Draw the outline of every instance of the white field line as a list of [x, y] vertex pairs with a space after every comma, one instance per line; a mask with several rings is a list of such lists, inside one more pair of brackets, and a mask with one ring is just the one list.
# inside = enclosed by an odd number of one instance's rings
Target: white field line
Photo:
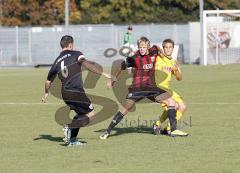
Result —
[[187, 103], [187, 105], [240, 105], [240, 103], [236, 102], [238, 103], [230, 102], [214, 102], [216, 103], [212, 102], [194, 102], [196, 103], [192, 102], [194, 103]]

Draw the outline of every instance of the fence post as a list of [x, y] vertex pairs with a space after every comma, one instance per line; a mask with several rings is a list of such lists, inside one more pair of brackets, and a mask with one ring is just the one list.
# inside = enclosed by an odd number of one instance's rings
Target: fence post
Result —
[[178, 37], [177, 23], [176, 25], [175, 23], [173, 26], [174, 27], [173, 32], [173, 39], [175, 43], [179, 44]]
[[111, 47], [112, 47], [116, 46], [113, 44], [115, 44], [115, 40], [113, 39], [115, 39], [114, 34], [114, 25], [115, 24], [111, 23], [111, 38], [112, 36], [111, 40], [112, 44], [111, 42]]
[[57, 29], [55, 25], [53, 26], [54, 30], [54, 56], [57, 57], [57, 32], [56, 31]]
[[29, 62], [31, 65], [32, 61], [32, 36], [31, 27], [28, 31], [28, 43], [29, 57]]
[[115, 25], [114, 27], [114, 32], [115, 44], [115, 48], [119, 49], [120, 45], [119, 47], [119, 38], [118, 29]]
[[3, 58], [3, 52], [1, 48], [0, 51], [0, 64], [3, 64], [4, 63]]
[[18, 26], [14, 27], [16, 28], [15, 32], [16, 30], [16, 64], [19, 64], [19, 45], [18, 41], [19, 39]]

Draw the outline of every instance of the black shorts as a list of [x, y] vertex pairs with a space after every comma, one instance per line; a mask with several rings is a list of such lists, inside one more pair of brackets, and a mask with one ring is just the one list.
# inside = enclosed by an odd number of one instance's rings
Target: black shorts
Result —
[[78, 92], [79, 91], [67, 90], [62, 90], [62, 97], [65, 103], [69, 106], [71, 110], [73, 110], [79, 115], [83, 115], [88, 114], [88, 113], [93, 111], [93, 105], [92, 105], [90, 100], [89, 99], [86, 95], [84, 91]]
[[126, 99], [129, 99], [134, 101], [137, 102], [145, 98], [146, 98], [154, 102], [156, 102], [156, 97], [166, 92], [166, 91], [159, 88], [149, 91], [130, 91], [127, 96]]

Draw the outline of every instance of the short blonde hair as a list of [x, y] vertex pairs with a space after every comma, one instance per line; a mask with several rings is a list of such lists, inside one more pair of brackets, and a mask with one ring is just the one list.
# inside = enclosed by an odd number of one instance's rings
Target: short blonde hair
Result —
[[138, 48], [141, 42], [145, 42], [146, 43], [148, 48], [150, 48], [150, 42], [148, 38], [143, 36], [139, 39], [138, 38], [137, 44]]

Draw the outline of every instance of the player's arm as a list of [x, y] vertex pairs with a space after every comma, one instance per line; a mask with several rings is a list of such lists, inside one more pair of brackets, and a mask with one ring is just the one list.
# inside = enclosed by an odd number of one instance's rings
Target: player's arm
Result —
[[179, 81], [183, 80], [182, 79], [182, 75], [179, 64], [178, 64], [176, 61], [172, 67], [173, 71], [173, 75], [175, 75], [176, 79]]
[[52, 81], [54, 80], [57, 74], [57, 70], [56, 67], [57, 69], [55, 62], [54, 64], [51, 68], [48, 74], [47, 79], [45, 82], [45, 90], [44, 94], [42, 98], [42, 102], [44, 102], [44, 104], [47, 100], [49, 94], [49, 90], [51, 86]]
[[84, 67], [88, 70], [92, 72], [97, 74], [102, 75], [109, 79], [110, 77], [111, 79], [111, 75], [107, 74], [108, 73], [103, 72], [102, 68], [94, 64], [96, 63], [89, 61], [85, 59], [84, 55], [80, 52], [79, 52], [80, 54], [77, 59], [77, 61], [83, 65], [83, 67]]
[[100, 67], [94, 65], [90, 62], [85, 60], [85, 61], [82, 62], [82, 65], [90, 71], [97, 74], [105, 76], [108, 80], [107, 81], [107, 85], [110, 89], [111, 88], [114, 82], [117, 81], [116, 77], [113, 75], [111, 75], [102, 71], [102, 68], [98, 68]]
[[45, 83], [45, 93], [43, 97], [42, 98], [42, 102], [44, 102], [45, 103], [47, 99], [49, 94], [49, 90], [51, 86], [51, 84], [52, 82], [48, 80], [46, 80]]
[[153, 45], [152, 47], [153, 51], [155, 51], [157, 55], [159, 55], [161, 57], [165, 56], [163, 49], [156, 45]]
[[113, 88], [112, 87], [117, 80], [118, 76], [120, 75], [122, 71], [126, 69], [126, 64], [125, 60], [117, 60], [113, 62], [112, 67], [111, 75], [115, 77], [116, 78], [108, 80], [107, 84], [109, 88]]
[[125, 60], [121, 59], [123, 60], [117, 60], [113, 62], [112, 67], [112, 74], [114, 77], [115, 75], [117, 79], [118, 77], [121, 73], [121, 72], [127, 68], [127, 64], [126, 64]]
[[99, 66], [94, 65], [94, 63], [89, 62], [91, 61], [84, 60], [82, 63], [83, 66], [90, 71], [97, 74], [102, 75], [109, 79], [113, 78], [114, 77], [109, 74], [102, 71], [102, 68], [97, 67]]
[[157, 47], [158, 51], [158, 55], [161, 57], [165, 56], [163, 49], [161, 49], [158, 45]]
[[111, 88], [117, 80], [118, 76], [122, 73], [121, 72], [127, 68], [127, 65], [125, 60], [121, 59], [122, 60], [117, 60], [113, 62], [112, 67], [111, 73], [113, 77], [114, 75], [115, 79], [115, 80], [110, 79], [107, 84], [109, 88]]

